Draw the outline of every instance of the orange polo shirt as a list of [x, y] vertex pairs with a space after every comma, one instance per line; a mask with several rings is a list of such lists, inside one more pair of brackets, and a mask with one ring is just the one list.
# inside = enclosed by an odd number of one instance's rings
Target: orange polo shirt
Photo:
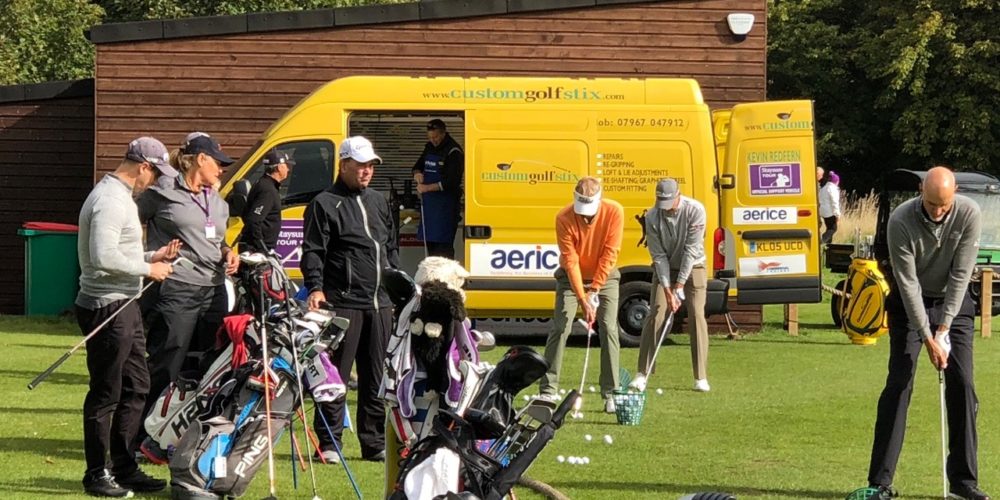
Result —
[[612, 200], [602, 199], [600, 208], [589, 225], [584, 217], [576, 214], [571, 203], [556, 215], [556, 232], [560, 255], [560, 265], [567, 274], [571, 287], [579, 300], [585, 300], [584, 282], [589, 280], [591, 289], [598, 290], [604, 286], [611, 271], [615, 268], [623, 239], [624, 211], [622, 205]]

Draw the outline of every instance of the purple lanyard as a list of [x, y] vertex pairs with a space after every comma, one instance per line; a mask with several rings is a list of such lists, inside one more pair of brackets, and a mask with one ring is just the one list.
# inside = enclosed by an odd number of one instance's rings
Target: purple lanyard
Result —
[[206, 221], [210, 222], [210, 207], [208, 195], [208, 188], [202, 188], [202, 194], [204, 195], [205, 203], [204, 205], [201, 204], [196, 195], [191, 194], [191, 196], [196, 205], [202, 210], [206, 217]]

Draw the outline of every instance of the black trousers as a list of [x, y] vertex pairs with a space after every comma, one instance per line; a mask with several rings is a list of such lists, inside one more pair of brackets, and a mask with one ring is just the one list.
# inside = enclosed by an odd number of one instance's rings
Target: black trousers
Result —
[[821, 243], [826, 244], [831, 243], [834, 235], [838, 229], [838, 219], [834, 216], [823, 218], [825, 226], [825, 231], [821, 235]]
[[[124, 475], [136, 470], [134, 439], [142, 420], [142, 411], [151, 385], [145, 357], [145, 340], [139, 304], [133, 302], [127, 306], [96, 335], [87, 341], [87, 365], [90, 378], [89, 390], [85, 398], [83, 410], [83, 429], [87, 475], [92, 477], [101, 475], [103, 469], [110, 468], [113, 474]], [[87, 334], [121, 307], [127, 300], [122, 300], [94, 310], [76, 307], [78, 323], [83, 333]]]
[[[338, 350], [330, 357], [345, 381], [349, 378], [353, 364], [357, 359], [358, 385], [358, 402], [354, 421], [363, 457], [369, 458], [384, 450], [385, 428], [385, 411], [383, 402], [378, 397], [387, 345], [392, 323], [391, 307], [377, 310], [364, 310], [335, 308], [336, 315], [349, 319], [350, 325]], [[342, 434], [346, 399], [316, 405], [313, 424], [321, 446], [324, 451], [333, 449], [331, 433], [335, 436], [338, 446], [342, 446]], [[320, 411], [331, 428], [325, 427]]]
[[455, 253], [454, 246], [454, 242], [448, 242], [446, 243], [426, 241], [428, 256], [436, 256], [443, 257], [454, 260]]
[[[166, 279], [159, 287], [158, 292], [145, 304], [151, 308], [145, 312], [149, 329], [147, 350], [149, 355], [148, 361], [150, 376], [150, 394], [142, 415], [147, 415], [164, 389], [175, 380], [184, 367], [189, 352], [204, 352], [212, 349], [216, 335], [226, 311], [227, 299], [224, 285], [214, 286], [198, 286]], [[137, 441], [145, 437], [144, 430], [140, 430]]]
[[[868, 480], [872, 484], [891, 486], [904, 438], [908, 405], [912, 394], [914, 374], [918, 363], [930, 364], [920, 356], [924, 340], [921, 334], [908, 328], [906, 314], [898, 296], [893, 292], [887, 302], [889, 318], [890, 352], [886, 385], [879, 400]], [[946, 388], [945, 401], [947, 410], [949, 451], [946, 466], [949, 482], [954, 486], [960, 485], [975, 486], [978, 480], [977, 448], [978, 444], [976, 425], [978, 403], [973, 380], [973, 348], [975, 307], [971, 296], [967, 293], [959, 312], [951, 323], [950, 334], [952, 348], [944, 374]], [[943, 310], [943, 299], [924, 298], [925, 306], [928, 313], [932, 333], [936, 332]]]

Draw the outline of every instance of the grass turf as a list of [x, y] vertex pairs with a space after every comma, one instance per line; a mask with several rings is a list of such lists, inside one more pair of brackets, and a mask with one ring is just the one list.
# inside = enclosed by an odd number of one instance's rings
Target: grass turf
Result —
[[[793, 339], [780, 330], [780, 307], [768, 307], [765, 330], [740, 341], [712, 339], [709, 371], [712, 393], [691, 392], [692, 377], [686, 335], [673, 336], [659, 358], [660, 371], [651, 378], [646, 409], [641, 426], [617, 426], [614, 416], [602, 414], [600, 398], [587, 392], [584, 420], [569, 420], [527, 473], [575, 499], [632, 498], [673, 498], [699, 491], [726, 491], [742, 499], [769, 498], [842, 498], [865, 483], [876, 402], [886, 374], [888, 338], [871, 347], [852, 346], [843, 334], [830, 328], [828, 304], [800, 306], [800, 336]], [[84, 468], [81, 427], [81, 406], [87, 387], [85, 352], [80, 352], [33, 392], [24, 386], [81, 337], [74, 323], [66, 320], [1, 317], [0, 346], [6, 360], [0, 380], [0, 463], [4, 472], [0, 487], [8, 498], [84, 498], [80, 481]], [[910, 409], [906, 441], [895, 482], [905, 498], [940, 498], [941, 482], [937, 378], [922, 355]], [[987, 491], [1000, 487], [1000, 433], [995, 409], [1000, 402], [1000, 350], [994, 341], [977, 338], [975, 347], [979, 398], [980, 482]], [[344, 450], [365, 497], [378, 498], [381, 493], [382, 465], [360, 461], [357, 440], [348, 432]], [[288, 437], [277, 446], [278, 497], [311, 498], [308, 475], [300, 471], [298, 490], [293, 490]], [[324, 466], [317, 468], [320, 495], [324, 498], [354, 498], [342, 467]], [[585, 350], [578, 344], [567, 351], [563, 380], [577, 384]], [[259, 499], [268, 493], [266, 467], [259, 472], [246, 497]], [[590, 457], [590, 465], [557, 464], [556, 455]], [[637, 349], [623, 349], [622, 366], [634, 371]], [[587, 386], [598, 384], [597, 354], [594, 350]], [[168, 478], [167, 468], [145, 465], [146, 470], [159, 477]], [[536, 498], [524, 488], [518, 489], [521, 498]], [[503, 353], [500, 348], [486, 356], [494, 361]], [[604, 434], [614, 437], [613, 445], [603, 444]], [[168, 491], [150, 497], [169, 498]], [[591, 434], [595, 441], [585, 442], [584, 434]]]

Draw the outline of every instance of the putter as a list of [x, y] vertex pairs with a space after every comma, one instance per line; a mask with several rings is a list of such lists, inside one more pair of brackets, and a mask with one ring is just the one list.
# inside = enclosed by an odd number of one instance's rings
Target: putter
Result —
[[[90, 332], [78, 343], [65, 353], [54, 363], [32, 380], [26, 387], [31, 391], [46, 379], [88, 341], [95, 336], [109, 323], [116, 317], [129, 305], [140, 297], [155, 281], [151, 280], [141, 288], [139, 292], [122, 305], [107, 318]], [[188, 269], [192, 269], [194, 266], [192, 262], [186, 258], [182, 257], [177, 257], [170, 265]]]

